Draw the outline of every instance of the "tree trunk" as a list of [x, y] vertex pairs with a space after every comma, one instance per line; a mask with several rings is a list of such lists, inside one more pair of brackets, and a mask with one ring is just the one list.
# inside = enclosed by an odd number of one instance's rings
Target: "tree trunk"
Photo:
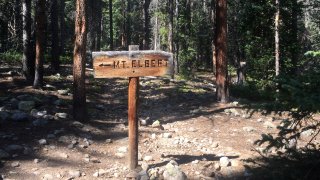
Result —
[[155, 12], [156, 10], [155, 25], [154, 40], [154, 50], [158, 50], [160, 48], [158, 47], [160, 43], [158, 43], [159, 39], [159, 32], [158, 19], [158, 15], [157, 11], [158, 13], [159, 0], [156, 0], [156, 8]]
[[109, 0], [109, 26], [110, 30], [109, 28], [110, 38], [110, 50], [113, 50], [114, 49], [113, 42], [114, 44], [113, 40], [114, 42], [113, 37], [113, 9], [112, 0]]
[[35, 68], [34, 70], [35, 63], [35, 59], [33, 59], [32, 53], [31, 34], [31, 0], [23, 0], [23, 12], [22, 10], [23, 16], [23, 49], [22, 68], [22, 73], [24, 77], [27, 81], [28, 83], [32, 84], [32, 83], [34, 79], [34, 74]]
[[97, 20], [96, 25], [97, 23], [96, 30], [96, 36], [95, 47], [95, 51], [100, 51], [101, 47], [101, 43], [102, 29], [102, 14], [103, 4], [102, 0], [98, 0], [96, 4], [97, 8]]
[[292, 66], [291, 70], [291, 74], [294, 75], [297, 73], [297, 66], [299, 54], [298, 43], [298, 4], [297, 0], [293, 0], [292, 3], [292, 7], [291, 9], [292, 13], [291, 26], [292, 36], [291, 58]]
[[213, 38], [211, 42], [212, 46], [211, 49], [212, 47], [212, 63], [213, 67], [212, 69], [215, 76], [216, 74], [216, 47], [215, 43], [216, 35], [216, 10], [215, 12], [216, 8], [216, 0], [212, 0], [210, 6], [210, 17], [212, 24]]
[[175, 50], [174, 67], [174, 72], [177, 74], [179, 74], [179, 51], [180, 47], [178, 37], [177, 37], [179, 26], [179, 0], [175, 0], [175, 12], [176, 20], [175, 27], [176, 31], [175, 35], [176, 33], [175, 44]]
[[21, 50], [22, 38], [22, 27], [21, 10], [21, 0], [15, 0], [14, 11], [14, 36], [17, 50]]
[[131, 0], [128, 0], [127, 3], [127, 8], [126, 12], [127, 12], [126, 16], [127, 14], [126, 19], [126, 31], [127, 39], [126, 44], [127, 42], [126, 47], [128, 47], [131, 43], [131, 39], [132, 41], [131, 34], [131, 5], [132, 7], [131, 2]]
[[35, 74], [34, 85], [33, 83], [34, 88], [41, 88], [43, 85], [43, 66], [45, 50], [46, 32], [46, 0], [38, 0], [36, 6], [36, 59], [35, 70]]
[[216, 90], [217, 100], [223, 103], [225, 103], [229, 101], [228, 83], [228, 79], [227, 58], [227, 0], [217, 0], [216, 11], [216, 57], [217, 55], [216, 62], [216, 83], [217, 85]]
[[76, 12], [75, 31], [75, 35], [76, 35], [75, 39], [74, 56], [73, 75], [74, 79], [73, 88], [74, 92], [73, 97], [73, 116], [75, 120], [82, 121], [87, 121], [86, 101], [85, 80], [85, 70], [86, 48], [86, 40], [87, 36], [86, 31], [86, 0], [76, 0]]
[[150, 42], [150, 17], [149, 12], [150, 0], [144, 0], [144, 31], [143, 48], [144, 50], [148, 50], [150, 47], [149, 48]]
[[[59, 33], [58, 14], [58, 5], [57, 0], [52, 0], [51, 3], [51, 9], [50, 7], [51, 15], [51, 54], [51, 66], [55, 72], [59, 70], [60, 62], [60, 58], [59, 39]], [[62, 31], [64, 31], [63, 29]]]
[[94, 9], [94, 0], [87, 0], [87, 25], [88, 29], [87, 36], [87, 48], [90, 52], [94, 51], [95, 37], [95, 21], [94, 14], [96, 13]]
[[168, 36], [169, 52], [172, 53], [173, 53], [173, 0], [169, 0], [169, 5], [168, 3], [169, 7], [168, 9], [169, 13], [169, 29]]
[[65, 13], [65, 0], [60, 0], [59, 3], [60, 1], [59, 10], [59, 14], [60, 30], [60, 53], [58, 54], [63, 55], [65, 54], [65, 49], [66, 33], [65, 29], [66, 30]]
[[280, 53], [279, 36], [279, 23], [280, 13], [280, 9], [279, 0], [276, 0], [276, 5], [275, 22], [275, 69], [276, 75], [277, 77], [280, 73]]

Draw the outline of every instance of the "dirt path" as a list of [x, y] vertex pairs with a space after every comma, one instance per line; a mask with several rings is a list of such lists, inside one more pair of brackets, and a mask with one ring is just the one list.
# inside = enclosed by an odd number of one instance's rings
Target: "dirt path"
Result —
[[[0, 173], [3, 179], [124, 179], [129, 172], [126, 162], [128, 140], [127, 135], [127, 79], [94, 80], [90, 75], [87, 81], [88, 86], [88, 108], [90, 121], [86, 123], [71, 121], [71, 83], [72, 77], [65, 74], [46, 77], [46, 87], [42, 90], [34, 90], [30, 87], [21, 86], [19, 77], [2, 71], [0, 86], [0, 114], [2, 119], [0, 129], [0, 156], [1, 162]], [[253, 144], [263, 133], [276, 134], [279, 117], [272, 115], [265, 116], [246, 108], [235, 100], [230, 104], [222, 105], [215, 102], [214, 92], [215, 88], [211, 81], [211, 74], [200, 74], [194, 79], [189, 81], [179, 80], [171, 80], [167, 78], [141, 78], [139, 115], [141, 122], [139, 129], [139, 151], [140, 177], [146, 177], [146, 172], [151, 179], [162, 179], [168, 169], [168, 163], [173, 159], [178, 167], [179, 171], [183, 171], [189, 179], [243, 179], [250, 178], [252, 172], [246, 167], [245, 159], [258, 157], [263, 148]], [[35, 104], [22, 104], [31, 101]], [[277, 153], [275, 150], [269, 153]]]

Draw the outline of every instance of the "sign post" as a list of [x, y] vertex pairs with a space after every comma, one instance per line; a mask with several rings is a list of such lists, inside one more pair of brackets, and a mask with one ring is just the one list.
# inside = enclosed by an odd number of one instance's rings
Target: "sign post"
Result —
[[93, 58], [93, 62], [94, 74], [95, 78], [129, 77], [128, 98], [128, 122], [129, 128], [128, 132], [129, 140], [129, 154], [128, 158], [129, 162], [129, 167], [132, 171], [137, 167], [138, 163], [138, 125], [137, 108], [139, 96], [139, 77], [144, 76], [158, 76], [169, 75], [173, 74], [173, 54], [161, 51], [139, 51], [139, 46], [135, 45], [129, 46], [129, 51], [118, 51], [96, 52], [92, 53]]
[[[128, 128], [129, 144], [129, 168], [132, 170], [136, 168], [138, 164], [138, 135], [139, 137], [138, 130], [138, 126], [137, 109], [139, 98], [139, 77], [129, 77], [128, 98], [128, 122], [129, 130]], [[132, 46], [129, 46], [129, 58], [131, 58], [131, 56], [130, 52], [135, 50], [139, 50], [139, 46], [134, 45], [130, 45]], [[131, 59], [131, 61], [133, 60], [135, 59]]]

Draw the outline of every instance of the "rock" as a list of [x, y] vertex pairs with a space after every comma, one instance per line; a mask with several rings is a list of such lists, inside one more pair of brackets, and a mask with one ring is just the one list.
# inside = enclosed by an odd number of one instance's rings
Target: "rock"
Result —
[[18, 112], [14, 113], [11, 117], [12, 121], [19, 122], [25, 122], [29, 121], [29, 115], [27, 113], [21, 112]]
[[37, 142], [41, 145], [46, 145], [47, 143], [46, 139], [41, 139]]
[[47, 137], [49, 139], [53, 139], [57, 137], [53, 134], [48, 134]]
[[20, 165], [21, 164], [17, 161], [18, 162], [13, 162], [11, 163], [11, 167], [19, 167]]
[[67, 89], [65, 90], [57, 90], [58, 94], [61, 95], [69, 95], [67, 94], [71, 91]]
[[195, 160], [190, 163], [194, 164], [198, 164], [199, 162], [199, 160]]
[[70, 156], [68, 154], [64, 153], [59, 153], [59, 156], [62, 158], [66, 159]]
[[18, 99], [21, 101], [32, 101], [33, 100], [33, 96], [26, 94], [21, 95], [17, 96], [17, 100]]
[[213, 148], [217, 148], [219, 145], [219, 143], [217, 142], [212, 142], [211, 147]]
[[36, 164], [40, 162], [40, 160], [38, 159], [34, 159], [33, 163], [34, 162]]
[[55, 116], [62, 119], [66, 119], [68, 116], [68, 114], [66, 113], [56, 113]]
[[187, 178], [184, 172], [181, 171], [179, 167], [175, 161], [170, 161], [165, 167], [165, 169], [163, 173], [163, 178], [166, 180], [186, 180]]
[[112, 143], [112, 140], [110, 139], [106, 139], [106, 141], [105, 142], [109, 144], [110, 143]]
[[6, 159], [10, 157], [10, 154], [5, 151], [1, 149], [0, 150], [0, 161], [2, 159]]
[[94, 177], [99, 177], [99, 172], [98, 171], [94, 173], [93, 176]]
[[33, 153], [34, 152], [32, 148], [28, 147], [24, 147], [23, 154], [25, 155], [29, 155]]
[[13, 145], [7, 145], [9, 146], [5, 147], [5, 151], [11, 154], [18, 153], [19, 153], [23, 152], [24, 148], [23, 146], [19, 145], [11, 144]]
[[147, 171], [149, 169], [149, 165], [145, 162], [142, 162], [141, 167], [144, 171]]
[[145, 171], [147, 170], [142, 170], [144, 171], [140, 171], [139, 174], [139, 180], [149, 180], [150, 179], [147, 172]]
[[276, 127], [277, 126], [273, 123], [269, 121], [265, 121], [263, 125], [265, 125], [263, 126], [269, 129], [275, 129]]
[[118, 148], [118, 152], [123, 153], [127, 153], [128, 151], [128, 147], [125, 146], [123, 147]]
[[214, 165], [214, 169], [218, 171], [222, 168], [221, 167], [219, 163], [215, 163]]
[[150, 121], [150, 117], [148, 117], [144, 119], [141, 118], [139, 119], [140, 123], [140, 125], [145, 126], [149, 125]]
[[165, 138], [172, 138], [172, 134], [170, 133], [164, 133], [163, 136]]
[[238, 167], [240, 165], [240, 161], [236, 159], [232, 159], [234, 160], [231, 160], [231, 166], [234, 167]]
[[288, 146], [285, 148], [290, 149], [296, 149], [297, 145], [297, 140], [293, 138], [292, 139], [291, 138], [286, 146]]
[[2, 111], [0, 111], [0, 122], [3, 121], [7, 121], [9, 119], [10, 115], [9, 113]]
[[121, 158], [120, 159], [125, 157], [125, 154], [123, 153], [115, 153], [115, 155], [117, 158]]
[[126, 178], [129, 179], [139, 179], [140, 176], [139, 173], [135, 172], [136, 171], [131, 171], [130, 173], [126, 175]]
[[35, 120], [32, 122], [33, 126], [38, 127], [43, 127], [47, 125], [48, 124], [48, 120], [44, 119], [39, 119]]
[[202, 175], [206, 177], [215, 177], [215, 173], [214, 169], [210, 168], [204, 168], [201, 172]]
[[18, 105], [18, 109], [24, 111], [31, 111], [35, 106], [35, 102], [33, 101], [20, 101]]
[[55, 178], [50, 174], [45, 174], [43, 178], [43, 180], [53, 180]]
[[219, 163], [220, 161], [220, 166], [222, 167], [226, 167], [230, 165], [230, 161], [228, 157], [221, 157]]
[[313, 129], [308, 129], [308, 130], [301, 132], [301, 136], [305, 138], [312, 136], [315, 132]]
[[159, 120], [156, 120], [156, 121], [152, 123], [152, 127], [154, 128], [158, 128], [161, 127], [161, 124]]
[[254, 132], [255, 130], [256, 129], [250, 126], [247, 127], [243, 127], [243, 130], [247, 132]]
[[92, 157], [91, 162], [96, 163], [101, 163], [101, 161], [100, 160], [96, 158], [93, 158]]
[[100, 169], [98, 170], [99, 176], [103, 176], [103, 175], [108, 173], [109, 172], [103, 169]]
[[148, 162], [149, 161], [153, 161], [153, 157], [151, 156], [146, 156], [143, 158], [145, 159], [143, 160]]
[[85, 125], [80, 122], [76, 121], [74, 121], [71, 125], [74, 127], [79, 128], [83, 128], [84, 126]]
[[105, 108], [103, 105], [96, 105], [95, 108], [102, 111], [106, 109]]
[[[68, 143], [72, 140], [67, 136], [60, 136], [58, 140], [58, 142], [64, 143]], [[54, 134], [56, 134], [55, 132]]]
[[72, 170], [70, 171], [69, 172], [70, 178], [76, 178], [81, 177], [81, 173], [80, 170]]
[[57, 106], [66, 106], [67, 104], [64, 100], [60, 99], [56, 100], [55, 100], [53, 104]]

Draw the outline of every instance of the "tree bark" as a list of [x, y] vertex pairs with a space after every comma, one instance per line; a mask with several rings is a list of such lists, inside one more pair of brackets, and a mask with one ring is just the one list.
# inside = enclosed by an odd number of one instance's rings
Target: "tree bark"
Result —
[[51, 9], [50, 7], [51, 15], [51, 55], [51, 66], [55, 72], [59, 70], [60, 62], [60, 57], [59, 38], [59, 33], [58, 14], [58, 5], [57, 0], [52, 0], [51, 3]]
[[35, 74], [34, 85], [33, 83], [34, 88], [41, 88], [43, 85], [43, 66], [45, 50], [46, 32], [46, 0], [38, 0], [36, 6], [36, 55]]
[[65, 54], [65, 48], [66, 34], [66, 30], [65, 32], [66, 28], [65, 15], [65, 0], [60, 0], [59, 3], [60, 1], [59, 8], [59, 16], [60, 32], [60, 53], [58, 54], [63, 55]]
[[101, 47], [101, 43], [102, 29], [102, 10], [104, 6], [103, 2], [101, 1], [103, 0], [98, 0], [96, 4], [97, 9], [97, 13], [96, 17], [97, 15], [96, 25], [97, 23], [96, 28], [96, 34], [95, 47], [95, 51], [100, 51]]
[[94, 14], [96, 13], [94, 9], [94, 0], [87, 0], [87, 25], [87, 48], [90, 52], [94, 51], [95, 37], [95, 19]]
[[110, 38], [110, 50], [113, 50], [114, 49], [113, 42], [114, 44], [113, 35], [113, 9], [112, 0], [109, 0], [109, 29], [110, 27], [109, 31], [110, 35], [109, 34]]
[[[175, 41], [175, 50], [174, 67], [174, 72], [177, 74], [179, 74], [179, 51], [180, 47], [178, 37], [176, 35]], [[177, 35], [178, 34], [179, 24], [179, 0], [175, 0], [175, 11], [176, 21], [175, 26], [176, 32], [175, 34]]]
[[291, 11], [292, 11], [291, 26], [292, 35], [291, 60], [292, 63], [291, 74], [294, 75], [297, 73], [297, 67], [299, 54], [298, 43], [298, 4], [297, 0], [293, 0], [292, 2], [292, 6]]
[[73, 97], [73, 116], [75, 120], [82, 121], [87, 121], [86, 101], [85, 80], [85, 70], [86, 48], [86, 40], [87, 36], [86, 31], [86, 0], [76, 0], [76, 10], [75, 33], [76, 37], [75, 40], [74, 55], [73, 76], [74, 80], [73, 87], [74, 92]]
[[22, 38], [22, 27], [21, 10], [21, 0], [15, 0], [14, 11], [14, 36], [17, 50], [21, 50]]
[[22, 73], [24, 77], [27, 81], [28, 83], [32, 84], [32, 83], [34, 79], [34, 74], [35, 68], [34, 70], [35, 63], [35, 59], [33, 59], [32, 53], [31, 34], [31, 0], [23, 0], [23, 5], [22, 3], [23, 8], [23, 12], [22, 10], [23, 16], [23, 49], [22, 68]]
[[217, 100], [221, 102], [221, 103], [225, 103], [229, 101], [228, 81], [227, 56], [227, 0], [217, 0], [216, 11], [216, 57], [217, 55], [216, 61], [217, 59], [216, 66], [216, 86], [217, 84], [216, 90]]
[[276, 75], [277, 77], [280, 73], [280, 53], [279, 36], [279, 25], [280, 11], [280, 7], [279, 0], [276, 0], [276, 5], [275, 3], [276, 8], [275, 19], [275, 69]]
[[171, 53], [173, 53], [173, 0], [169, 0], [169, 4], [168, 2], [169, 8], [168, 7], [169, 15], [169, 30], [168, 35], [169, 51]]
[[149, 48], [150, 42], [150, 17], [149, 10], [150, 2], [152, 1], [148, 0], [144, 0], [144, 31], [143, 48], [144, 50], [148, 50], [150, 47]]

